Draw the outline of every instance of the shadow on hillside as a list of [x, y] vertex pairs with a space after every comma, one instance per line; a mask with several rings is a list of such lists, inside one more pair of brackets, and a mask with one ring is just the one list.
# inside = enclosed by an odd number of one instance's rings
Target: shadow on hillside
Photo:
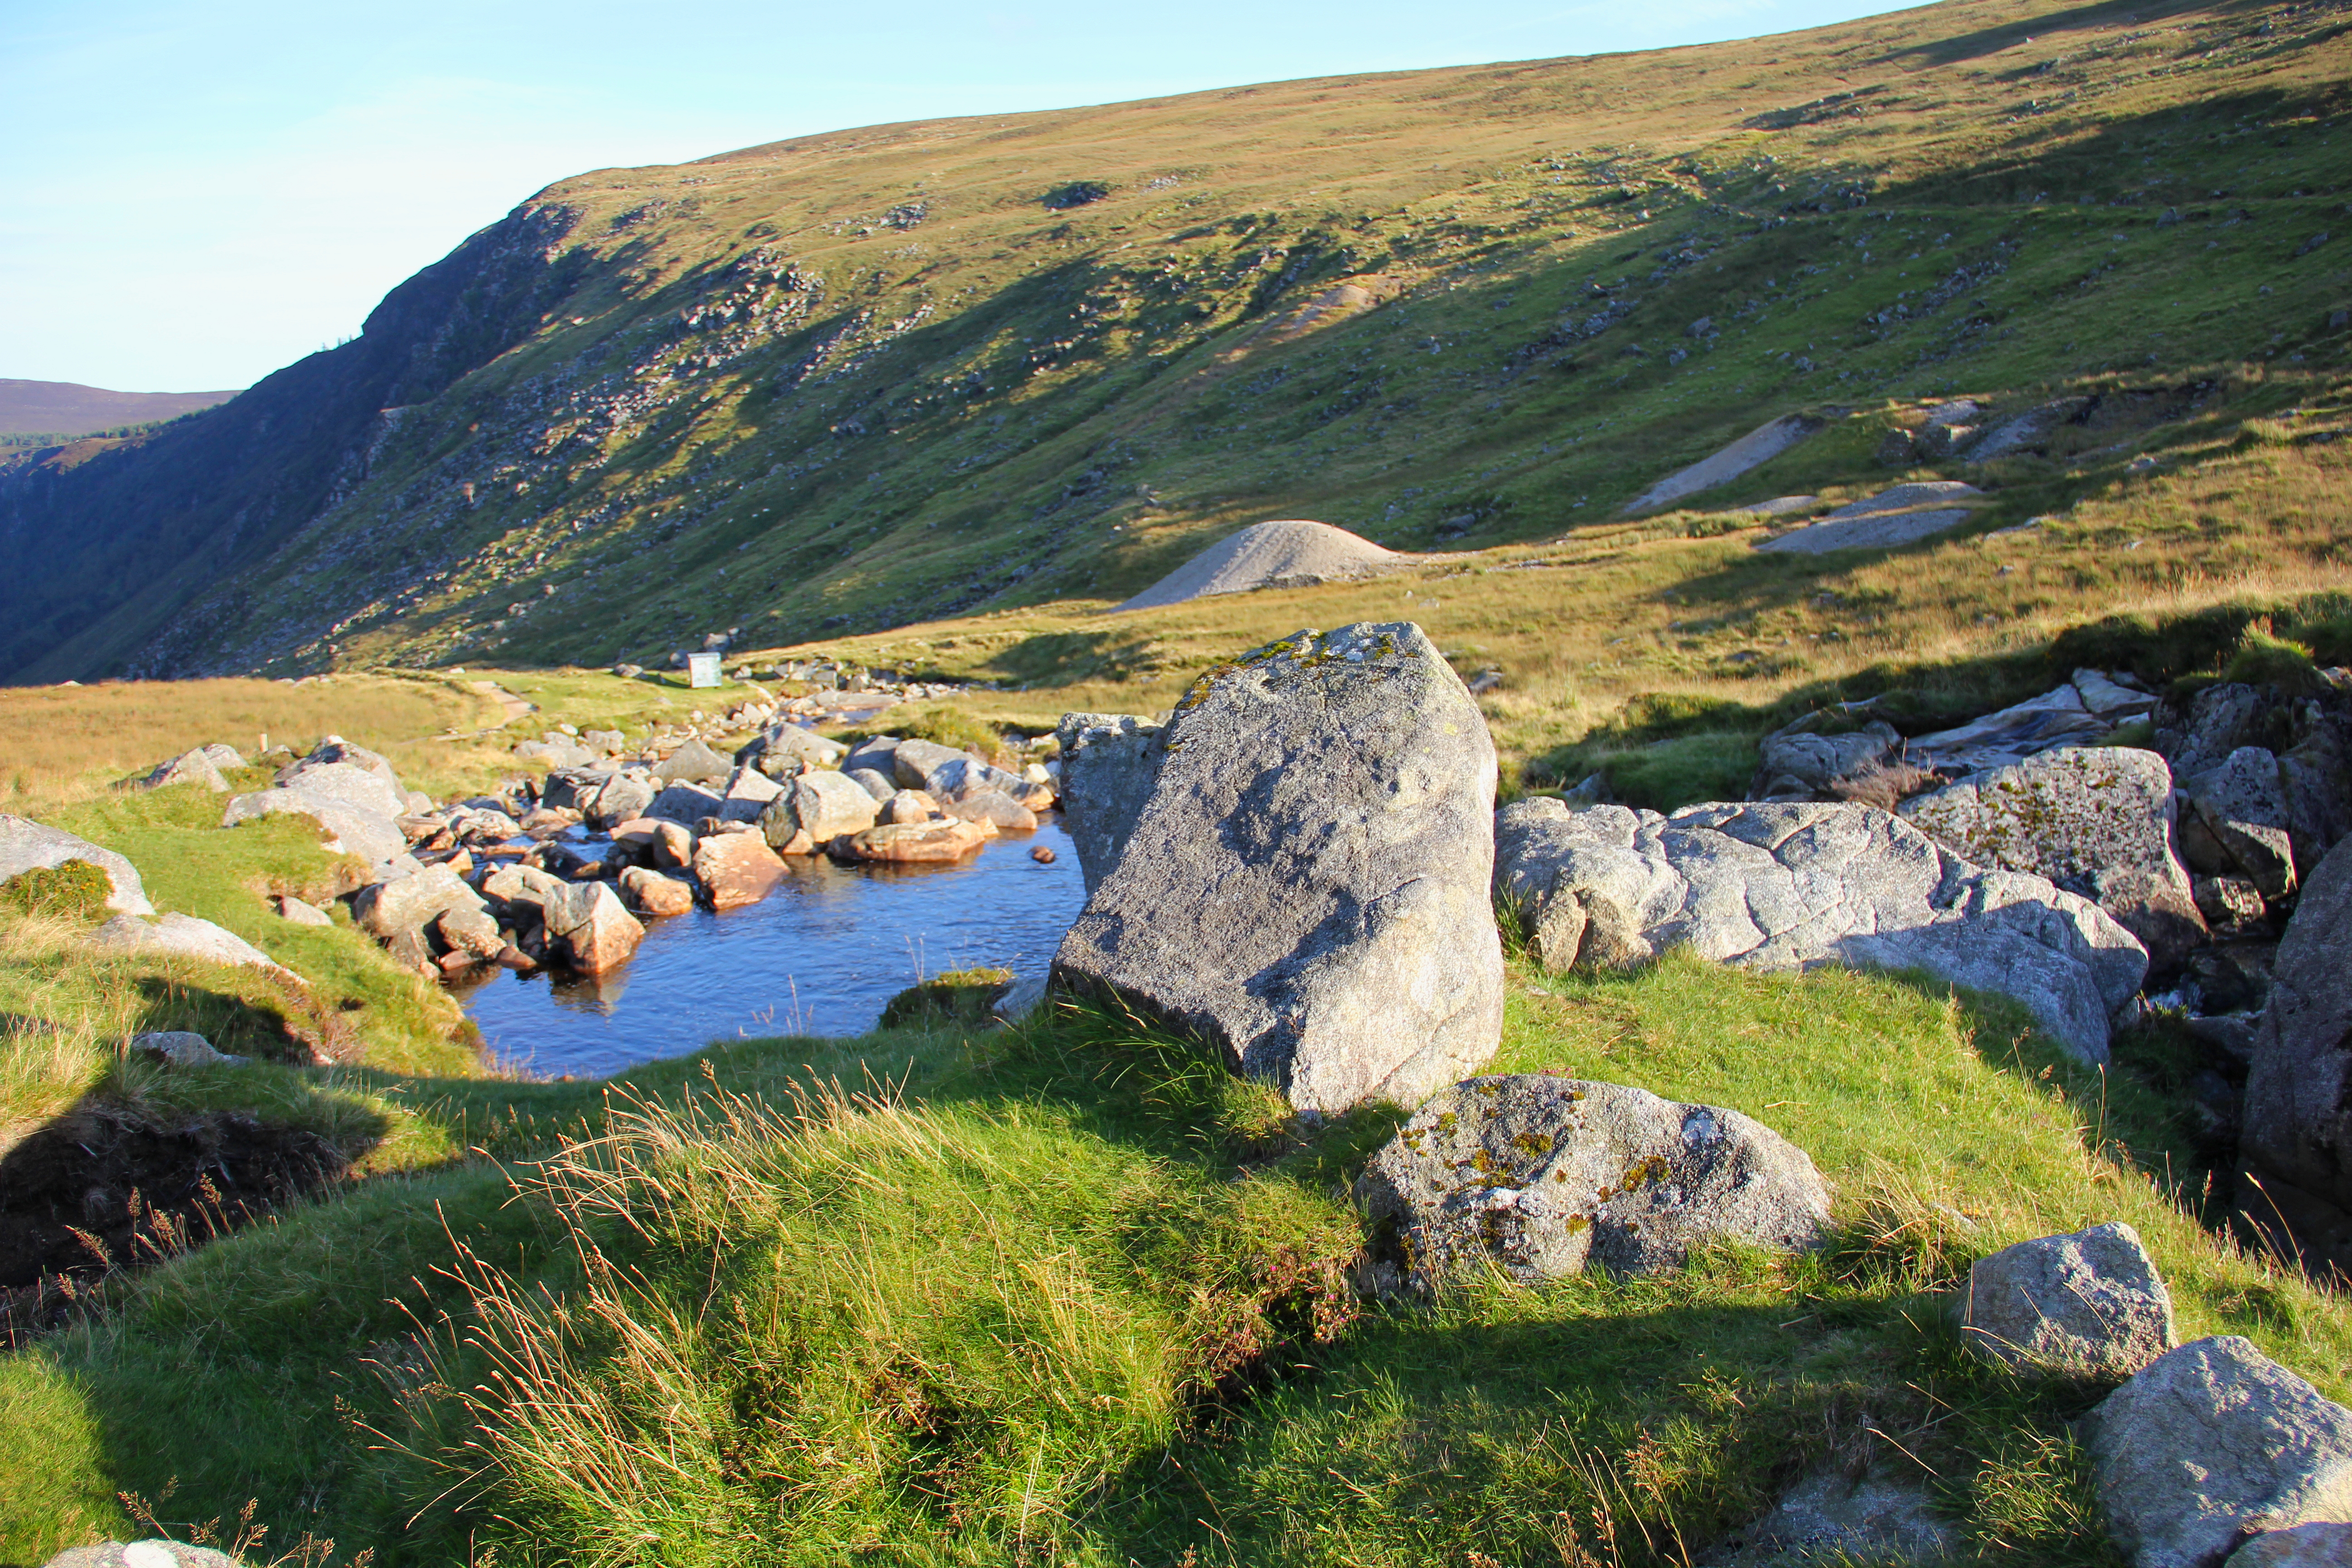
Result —
[[[338, 1137], [247, 1110], [214, 1109], [163, 1114], [102, 1089], [13, 1145], [0, 1160], [0, 1347], [11, 1347], [72, 1321], [95, 1303], [108, 1279], [162, 1262], [258, 1220], [293, 1196], [337, 1180], [388, 1131], [388, 1122], [337, 1107]], [[181, 1070], [228, 1073], [238, 1069], [215, 1068]]]
[[2267, 8], [2254, 0], [2231, 0], [2218, 5], [2204, 0], [2103, 0], [2053, 13], [2032, 15], [2010, 23], [1908, 47], [1881, 58], [1880, 63], [1902, 62], [1940, 66], [1982, 58], [2024, 43], [2056, 35], [2124, 26], [2150, 26], [2181, 15], [2257, 14]]
[[1041, 633], [1023, 639], [992, 657], [984, 668], [1002, 676], [1050, 686], [1063, 686], [1093, 679], [1121, 680], [1150, 666], [1151, 646], [1147, 635], [1103, 631]]

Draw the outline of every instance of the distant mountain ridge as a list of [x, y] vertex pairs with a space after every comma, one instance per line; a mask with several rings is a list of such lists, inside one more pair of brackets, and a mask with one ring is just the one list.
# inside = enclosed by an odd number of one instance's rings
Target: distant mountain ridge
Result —
[[69, 437], [167, 419], [217, 405], [238, 395], [236, 389], [185, 393], [136, 393], [115, 391], [76, 384], [0, 378], [0, 435], [31, 434]]
[[305, 670], [361, 664], [649, 660], [730, 627], [756, 647], [1062, 598], [1120, 600], [1245, 523], [1314, 518], [1399, 550], [1466, 549], [1567, 532], [1781, 415], [1833, 430], [1686, 504], [1735, 504], [1885, 474], [1853, 412], [1969, 394], [2010, 405], [2222, 384], [2332, 385], [2352, 344], [2352, 36], [2336, 5], [1944, 0], [1939, 4], [1778, 37], [1675, 50], [1279, 83], [1072, 110], [877, 126], [751, 148], [675, 167], [602, 170], [557, 183], [389, 294], [356, 340], [289, 366], [221, 405], [135, 439], [80, 442], [0, 459], [0, 680]]

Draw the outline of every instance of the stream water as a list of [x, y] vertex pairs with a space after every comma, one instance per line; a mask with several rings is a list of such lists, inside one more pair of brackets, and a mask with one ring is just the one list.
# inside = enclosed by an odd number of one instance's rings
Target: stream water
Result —
[[[716, 1039], [793, 1034], [851, 1036], [871, 1028], [889, 997], [929, 973], [978, 966], [1003, 966], [1024, 975], [1040, 973], [1085, 900], [1075, 847], [1050, 814], [1033, 837], [1007, 836], [957, 865], [840, 865], [823, 856], [792, 859], [786, 882], [760, 903], [718, 914], [703, 910], [651, 923], [638, 952], [619, 970], [597, 978], [551, 972], [497, 975], [457, 993], [495, 1060], [538, 1076], [610, 1074], [641, 1061], [691, 1052]], [[1028, 852], [1040, 845], [1055, 851], [1055, 862], [1040, 865]]]

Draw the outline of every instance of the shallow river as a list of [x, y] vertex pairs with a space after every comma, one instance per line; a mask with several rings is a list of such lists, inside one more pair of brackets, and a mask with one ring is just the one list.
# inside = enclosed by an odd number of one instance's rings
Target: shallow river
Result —
[[[854, 1035], [871, 1028], [889, 997], [928, 974], [983, 965], [1039, 973], [1085, 900], [1075, 850], [1057, 820], [1049, 817], [1032, 837], [1006, 836], [962, 864], [949, 866], [840, 866], [824, 856], [792, 859], [786, 882], [758, 904], [717, 914], [703, 910], [651, 923], [644, 942], [627, 965], [597, 980], [566, 973], [499, 974], [457, 994], [498, 1061], [541, 1076], [609, 1074], [640, 1061], [690, 1052], [715, 1039], [790, 1034]], [[1028, 851], [1041, 845], [1055, 852], [1054, 864], [1037, 864]]]

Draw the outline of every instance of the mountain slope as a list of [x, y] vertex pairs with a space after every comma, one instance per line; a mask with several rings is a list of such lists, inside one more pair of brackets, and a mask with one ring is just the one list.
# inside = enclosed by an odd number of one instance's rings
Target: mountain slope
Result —
[[[1055, 597], [1123, 597], [1233, 526], [1271, 517], [1319, 517], [1402, 549], [1545, 537], [1608, 514], [1659, 478], [1777, 415], [1845, 413], [1895, 397], [2268, 386], [2277, 398], [2343, 371], [2351, 228], [2341, 122], [2352, 58], [2342, 5], [2140, 7], [1950, 0], [1892, 16], [1763, 40], [1637, 55], [1288, 83], [1085, 110], [878, 127], [762, 146], [673, 168], [604, 171], [558, 184], [390, 297], [360, 338], [144, 441], [63, 447], [0, 471], [0, 537], [34, 566], [0, 593], [0, 676], [322, 668], [330, 663], [645, 659], [723, 629], [763, 645]], [[1753, 500], [1864, 462], [1849, 421], [1706, 501]]]
[[74, 435], [173, 418], [219, 405], [236, 395], [233, 390], [185, 393], [125, 393], [76, 384], [0, 378], [0, 434]]

